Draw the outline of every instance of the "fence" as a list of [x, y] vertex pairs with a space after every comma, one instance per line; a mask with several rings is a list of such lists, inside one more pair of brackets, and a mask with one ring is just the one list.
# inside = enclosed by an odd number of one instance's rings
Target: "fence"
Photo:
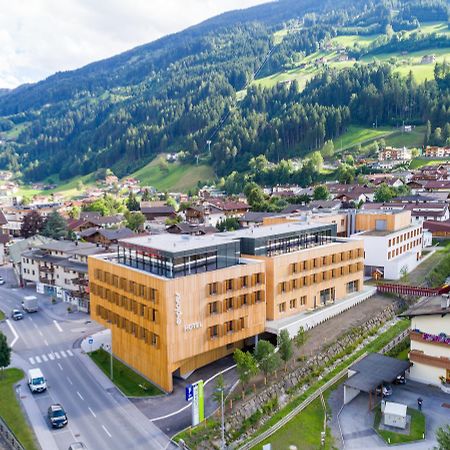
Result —
[[14, 434], [9, 428], [7, 424], [5, 423], [1, 417], [0, 418], [0, 435], [2, 436], [6, 443], [7, 447], [8, 448], [12, 450], [25, 450], [23, 446], [22, 446], [20, 442]]

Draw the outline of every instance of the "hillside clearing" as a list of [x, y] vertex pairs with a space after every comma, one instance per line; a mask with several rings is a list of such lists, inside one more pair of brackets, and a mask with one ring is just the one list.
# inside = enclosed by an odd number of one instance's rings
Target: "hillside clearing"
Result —
[[159, 156], [142, 168], [130, 175], [130, 176], [139, 180], [142, 184], [154, 187], [163, 191], [168, 190], [185, 192], [197, 186], [198, 181], [205, 181], [214, 179], [214, 173], [211, 167], [203, 164], [198, 165], [175, 163], [169, 163], [167, 171], [161, 170], [160, 165], [163, 156]]

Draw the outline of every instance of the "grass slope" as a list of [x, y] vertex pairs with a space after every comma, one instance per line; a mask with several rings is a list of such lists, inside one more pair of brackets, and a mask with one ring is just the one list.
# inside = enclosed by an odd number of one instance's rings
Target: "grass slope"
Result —
[[[120, 361], [113, 357], [113, 380], [116, 385], [126, 396], [141, 397], [160, 395], [164, 393], [149, 382]], [[101, 348], [88, 354], [101, 370], [109, 377], [110, 375], [110, 354]], [[144, 389], [139, 385], [147, 387]]]
[[162, 191], [168, 190], [175, 191], [181, 191], [185, 192], [197, 186], [198, 181], [214, 180], [214, 174], [211, 167], [203, 164], [197, 165], [174, 163], [169, 163], [167, 172], [161, 171], [159, 166], [162, 156], [156, 158], [151, 162], [142, 168], [130, 175], [138, 179], [145, 185], [151, 185]]
[[386, 127], [373, 128], [369, 128], [353, 125], [351, 125], [346, 132], [337, 139], [335, 143], [335, 148], [340, 150], [341, 148], [344, 149], [354, 146], [358, 144], [366, 144], [373, 141], [377, 139], [385, 138], [387, 136], [392, 132], [392, 128]]
[[35, 438], [16, 397], [14, 388], [15, 384], [22, 380], [24, 378], [24, 374], [22, 370], [14, 368], [9, 368], [0, 373], [0, 415], [19, 440], [26, 450], [37, 450], [37, 446]]
[[428, 166], [432, 165], [449, 163], [450, 161], [449, 159], [441, 158], [443, 159], [432, 159], [420, 157], [417, 157], [412, 160], [410, 164], [410, 168], [413, 169], [417, 169], [424, 166]]
[[396, 131], [391, 134], [385, 138], [386, 145], [394, 147], [402, 147], [404, 146], [412, 148], [418, 148], [422, 146], [424, 142], [425, 126], [417, 126], [409, 133], [405, 133], [401, 131]]

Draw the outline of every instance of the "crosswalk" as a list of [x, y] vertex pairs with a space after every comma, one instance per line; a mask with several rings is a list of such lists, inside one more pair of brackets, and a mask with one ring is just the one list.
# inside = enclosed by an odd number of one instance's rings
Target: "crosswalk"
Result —
[[73, 357], [74, 353], [70, 350], [69, 349], [67, 350], [62, 350], [56, 351], [49, 353], [38, 355], [32, 356], [34, 357], [29, 357], [28, 359], [31, 365], [40, 364], [44, 362], [59, 360], [64, 358]]

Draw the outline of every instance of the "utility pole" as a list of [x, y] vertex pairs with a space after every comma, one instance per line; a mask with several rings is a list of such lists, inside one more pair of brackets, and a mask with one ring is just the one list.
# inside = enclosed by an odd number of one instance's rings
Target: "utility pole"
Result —
[[225, 444], [225, 437], [224, 432], [225, 434], [224, 415], [224, 389], [222, 386], [221, 393], [221, 430], [222, 446], [222, 450], [225, 450], [226, 445]]

